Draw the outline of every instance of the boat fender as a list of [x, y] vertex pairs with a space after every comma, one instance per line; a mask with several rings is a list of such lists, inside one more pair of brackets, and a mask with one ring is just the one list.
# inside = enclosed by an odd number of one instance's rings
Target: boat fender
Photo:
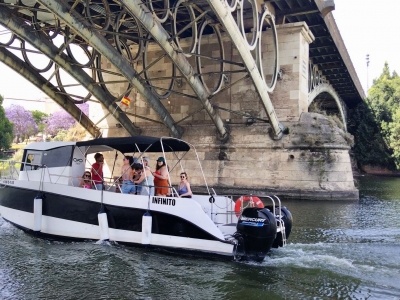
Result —
[[142, 218], [142, 239], [141, 241], [143, 245], [148, 245], [151, 243], [152, 225], [152, 217], [149, 211], [146, 211]]
[[35, 197], [34, 201], [33, 218], [33, 231], [38, 232], [42, 231], [41, 230], [42, 220], [42, 214], [43, 196], [45, 196], [41, 193], [40, 193]]
[[264, 208], [264, 205], [260, 198], [253, 196], [242, 196], [236, 200], [234, 209], [237, 217], [241, 214], [241, 210], [243, 206], [243, 203], [246, 202], [252, 201], [252, 205], [249, 207], [253, 207]]
[[109, 241], [109, 229], [107, 215], [103, 207], [101, 209], [98, 215], [98, 220], [100, 231], [100, 240], [105, 241]]

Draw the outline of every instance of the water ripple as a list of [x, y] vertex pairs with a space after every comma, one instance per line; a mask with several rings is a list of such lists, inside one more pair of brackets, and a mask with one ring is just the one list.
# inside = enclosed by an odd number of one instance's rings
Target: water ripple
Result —
[[[144, 248], [130, 248], [119, 244], [93, 241], [81, 242], [60, 242], [44, 240], [28, 235], [0, 218], [0, 299], [194, 299], [386, 299], [400, 299], [400, 276], [398, 270], [400, 263], [400, 180], [390, 179], [390, 183], [374, 180], [363, 183], [361, 178], [360, 185], [367, 187], [362, 192], [363, 197], [358, 202], [310, 201], [288, 201], [284, 203], [291, 211], [294, 217], [294, 226], [287, 248], [273, 249], [262, 263], [220, 261], [189, 256], [174, 255], [164, 251], [150, 251]], [[374, 181], [377, 188], [373, 189]]]

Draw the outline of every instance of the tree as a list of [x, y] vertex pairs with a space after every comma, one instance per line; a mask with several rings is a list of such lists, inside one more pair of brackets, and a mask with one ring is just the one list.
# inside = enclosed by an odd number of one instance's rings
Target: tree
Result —
[[397, 108], [394, 114], [393, 115], [393, 122], [392, 122], [388, 124], [389, 136], [389, 145], [393, 150], [393, 156], [395, 159], [396, 165], [399, 170], [400, 168], [400, 108]]
[[43, 112], [37, 110], [33, 110], [32, 113], [33, 119], [34, 117], [35, 122], [38, 127], [39, 132], [43, 132], [43, 129], [44, 131], [46, 125], [45, 123], [46, 119], [49, 115]]
[[0, 94], [0, 150], [5, 150], [10, 149], [12, 141], [13, 133], [13, 125], [6, 116], [5, 111], [2, 105], [3, 103], [3, 98]]
[[400, 169], [400, 86], [400, 78], [396, 72], [390, 73], [390, 68], [386, 61], [381, 75], [374, 80], [373, 85], [369, 91], [369, 96], [356, 110], [352, 117], [352, 124], [357, 124], [351, 129], [356, 141], [356, 145], [353, 150], [357, 161], [364, 164], [379, 165], [384, 167]]
[[348, 129], [354, 137], [355, 142], [352, 151], [357, 162], [361, 165], [372, 165], [385, 167], [389, 169], [395, 169], [395, 164], [392, 155], [393, 153], [386, 143], [383, 137], [380, 126], [376, 121], [374, 115], [366, 102], [361, 102], [356, 108], [350, 116], [349, 120]]
[[27, 110], [23, 107], [19, 105], [12, 105], [5, 110], [6, 116], [14, 125], [14, 136], [17, 137], [17, 142], [19, 142], [20, 137], [29, 137], [29, 136], [37, 133], [38, 129], [34, 119], [31, 112]]
[[[55, 112], [48, 117], [45, 122], [47, 122], [47, 133], [54, 136], [58, 134], [59, 131], [64, 130], [68, 130], [74, 126], [76, 122], [76, 120], [72, 117], [64, 110], [60, 110], [60, 111]], [[84, 103], [86, 104], [77, 105], [82, 111], [82, 113], [88, 115], [88, 111], [89, 107], [88, 104]]]

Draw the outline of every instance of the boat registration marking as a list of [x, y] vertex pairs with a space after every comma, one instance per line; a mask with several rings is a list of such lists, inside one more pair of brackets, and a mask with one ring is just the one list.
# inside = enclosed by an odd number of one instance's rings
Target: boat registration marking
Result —
[[4, 179], [2, 180], [1, 180], [3, 184], [10, 184], [14, 185], [14, 183], [15, 185], [14, 180], [8, 180]]

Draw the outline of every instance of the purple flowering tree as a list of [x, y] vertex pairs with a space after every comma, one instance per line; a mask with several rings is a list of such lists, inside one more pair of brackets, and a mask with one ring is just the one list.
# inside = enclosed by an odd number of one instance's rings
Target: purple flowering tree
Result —
[[[45, 123], [47, 123], [47, 133], [54, 136], [55, 135], [61, 130], [68, 130], [72, 127], [74, 126], [77, 121], [70, 115], [64, 110], [59, 110], [61, 111], [57, 111], [52, 114], [46, 119]], [[89, 108], [89, 104], [83, 103], [85, 104], [77, 105], [82, 111], [85, 115], [88, 115]]]
[[14, 137], [17, 137], [17, 141], [18, 143], [21, 137], [25, 138], [38, 132], [38, 128], [33, 117], [31, 112], [27, 110], [22, 106], [18, 105], [12, 105], [4, 110], [7, 118], [14, 124]]
[[11, 145], [13, 138], [13, 125], [6, 116], [5, 111], [2, 105], [3, 101], [3, 98], [0, 94], [0, 157], [2, 156], [1, 154], [1, 150], [8, 150], [11, 146]]

